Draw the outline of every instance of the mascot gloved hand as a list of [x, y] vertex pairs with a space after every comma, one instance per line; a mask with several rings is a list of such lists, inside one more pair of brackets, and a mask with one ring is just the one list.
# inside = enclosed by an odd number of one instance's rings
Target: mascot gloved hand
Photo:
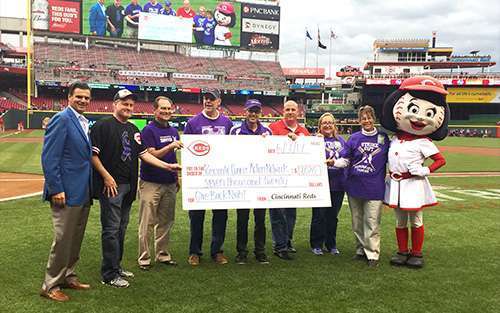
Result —
[[[391, 141], [388, 158], [389, 176], [386, 180], [384, 203], [395, 209], [396, 221], [396, 235], [398, 247], [398, 251], [391, 259], [391, 264], [397, 266], [406, 266], [414, 268], [421, 268], [424, 264], [422, 250], [424, 239], [423, 208], [437, 205], [437, 201], [427, 176], [445, 164], [445, 160], [432, 140], [442, 140], [447, 136], [450, 113], [446, 100], [447, 92], [441, 82], [430, 76], [420, 76], [405, 79], [398, 89], [384, 101], [381, 123], [384, 128], [394, 131], [395, 135]], [[411, 251], [408, 247], [409, 235], [408, 222], [411, 228]], [[424, 166], [424, 161], [429, 158], [434, 162], [428, 166]]]

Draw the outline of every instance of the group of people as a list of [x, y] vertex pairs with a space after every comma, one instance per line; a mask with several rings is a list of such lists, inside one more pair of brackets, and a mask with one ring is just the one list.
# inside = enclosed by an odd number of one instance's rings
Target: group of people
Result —
[[[88, 121], [83, 114], [91, 99], [91, 90], [87, 84], [78, 82], [69, 86], [68, 107], [54, 116], [47, 126], [42, 154], [42, 165], [45, 177], [44, 198], [51, 203], [54, 235], [41, 295], [56, 301], [70, 300], [61, 288], [89, 289], [90, 285], [79, 282], [75, 270], [92, 199], [98, 199], [100, 206], [102, 253], [101, 275], [103, 284], [121, 288], [129, 286], [129, 279], [135, 275], [121, 267], [125, 238], [131, 206], [139, 191], [138, 268], [147, 271], [156, 263], [173, 266], [177, 264], [169, 249], [170, 233], [175, 220], [176, 194], [181, 188], [177, 171], [181, 168], [177, 161], [175, 151], [183, 148], [178, 131], [169, 123], [175, 107], [171, 99], [161, 96], [154, 100], [154, 119], [140, 133], [135, 125], [129, 122], [137, 96], [124, 88], [114, 95], [113, 116], [98, 120], [90, 130]], [[380, 254], [380, 229], [381, 209], [384, 202], [396, 210], [398, 250], [390, 264], [421, 268], [423, 264], [422, 250], [423, 234], [422, 207], [437, 204], [426, 176], [445, 164], [444, 160], [435, 146], [421, 134], [413, 135], [399, 130], [408, 128], [398, 122], [401, 116], [408, 116], [409, 125], [421, 130], [432, 124], [432, 133], [441, 132], [445, 110], [431, 103], [436, 98], [426, 98], [412, 85], [404, 85], [401, 93], [392, 106], [396, 106], [394, 118], [383, 117], [384, 128], [396, 131], [396, 137], [391, 141], [387, 135], [375, 127], [375, 111], [369, 106], [360, 107], [358, 115], [361, 131], [355, 133], [346, 141], [338, 133], [334, 116], [330, 113], [323, 114], [318, 121], [318, 135], [324, 138], [331, 198], [331, 206], [313, 209], [310, 228], [310, 248], [315, 255], [340, 255], [336, 240], [338, 217], [345, 193], [347, 193], [356, 245], [355, 260], [364, 260], [370, 268], [378, 266]], [[238, 126], [218, 110], [221, 103], [221, 93], [214, 88], [203, 92], [203, 110], [187, 122], [183, 134], [218, 135], [283, 135], [292, 140], [311, 135], [298, 121], [299, 107], [295, 101], [284, 102], [283, 118], [266, 127], [259, 121], [262, 111], [262, 103], [256, 99], [248, 99], [245, 104], [245, 120]], [[296, 208], [278, 208], [269, 210], [274, 255], [283, 260], [293, 260], [293, 236], [296, 218]], [[227, 210], [212, 210], [212, 229], [210, 257], [217, 265], [230, 262], [223, 251], [228, 215]], [[190, 221], [189, 264], [196, 267], [202, 262], [205, 210], [193, 210], [188, 212]], [[266, 209], [254, 209], [254, 255], [257, 263], [270, 263], [266, 252]], [[250, 216], [250, 209], [237, 209], [236, 264], [248, 263], [248, 223]], [[408, 220], [412, 227], [412, 249], [408, 250]], [[427, 168], [421, 165], [428, 156], [435, 162]], [[412, 195], [410, 188], [425, 188], [422, 194]], [[149, 251], [150, 234], [154, 233], [154, 251]], [[390, 176], [386, 178], [386, 165], [389, 161]], [[415, 108], [422, 108], [420, 117]], [[416, 115], [418, 124], [411, 124]], [[139, 177], [139, 157], [142, 161]], [[435, 123], [429, 123], [436, 115]]]
[[231, 45], [230, 39], [233, 35], [229, 29], [235, 25], [236, 21], [234, 6], [229, 2], [222, 2], [218, 4], [214, 11], [207, 10], [204, 6], [200, 6], [197, 13], [192, 7], [189, 0], [184, 0], [183, 5], [176, 10], [172, 6], [172, 2], [168, 0], [159, 2], [158, 0], [150, 0], [143, 6], [139, 5], [138, 0], [130, 0], [130, 2], [126, 7], [122, 6], [122, 0], [113, 0], [113, 4], [106, 7], [103, 0], [99, 0], [90, 8], [89, 15], [89, 20], [90, 34], [98, 36], [106, 36], [106, 31], [110, 37], [115, 37], [138, 38], [139, 22], [140, 13], [142, 12], [170, 16], [176, 16], [180, 18], [191, 19], [193, 22], [192, 26], [195, 43], [203, 45]]

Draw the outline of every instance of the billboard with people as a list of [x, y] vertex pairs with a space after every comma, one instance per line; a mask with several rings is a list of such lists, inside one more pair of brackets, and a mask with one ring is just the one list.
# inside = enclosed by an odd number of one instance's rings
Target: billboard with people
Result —
[[193, 44], [202, 47], [231, 47], [249, 50], [279, 50], [279, 35], [280, 7], [275, 5], [259, 4], [230, 0], [223, 1], [217, 0], [33, 0], [32, 15], [33, 29], [61, 33], [73, 33], [89, 36], [157, 41]]
[[124, 38], [135, 38], [145, 40], [153, 40], [171, 42], [191, 43], [199, 45], [218, 46], [227, 46], [240, 47], [240, 16], [241, 4], [236, 2], [211, 0], [83, 0], [82, 8], [83, 34], [88, 35]]

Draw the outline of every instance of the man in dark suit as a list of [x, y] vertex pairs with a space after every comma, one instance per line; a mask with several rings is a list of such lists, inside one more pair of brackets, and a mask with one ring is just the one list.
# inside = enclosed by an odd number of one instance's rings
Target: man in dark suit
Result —
[[86, 84], [77, 82], [72, 84], [69, 88], [68, 97], [68, 107], [54, 116], [47, 125], [42, 153], [42, 166], [45, 178], [44, 199], [51, 202], [54, 237], [40, 294], [52, 300], [62, 302], [70, 299], [60, 288], [67, 288], [81, 290], [90, 288], [90, 285], [81, 283], [78, 279], [75, 270], [79, 255], [91, 204], [90, 191], [91, 159], [92, 154], [90, 141], [88, 133], [89, 122], [82, 114], [90, 103], [91, 95], [90, 87]]

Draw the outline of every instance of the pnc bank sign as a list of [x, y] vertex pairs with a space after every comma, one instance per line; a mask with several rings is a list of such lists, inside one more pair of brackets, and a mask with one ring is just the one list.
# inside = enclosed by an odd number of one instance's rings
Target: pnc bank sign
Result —
[[280, 7], [278, 6], [261, 5], [255, 4], [244, 4], [242, 7], [242, 17], [261, 19], [268, 20], [280, 20]]

